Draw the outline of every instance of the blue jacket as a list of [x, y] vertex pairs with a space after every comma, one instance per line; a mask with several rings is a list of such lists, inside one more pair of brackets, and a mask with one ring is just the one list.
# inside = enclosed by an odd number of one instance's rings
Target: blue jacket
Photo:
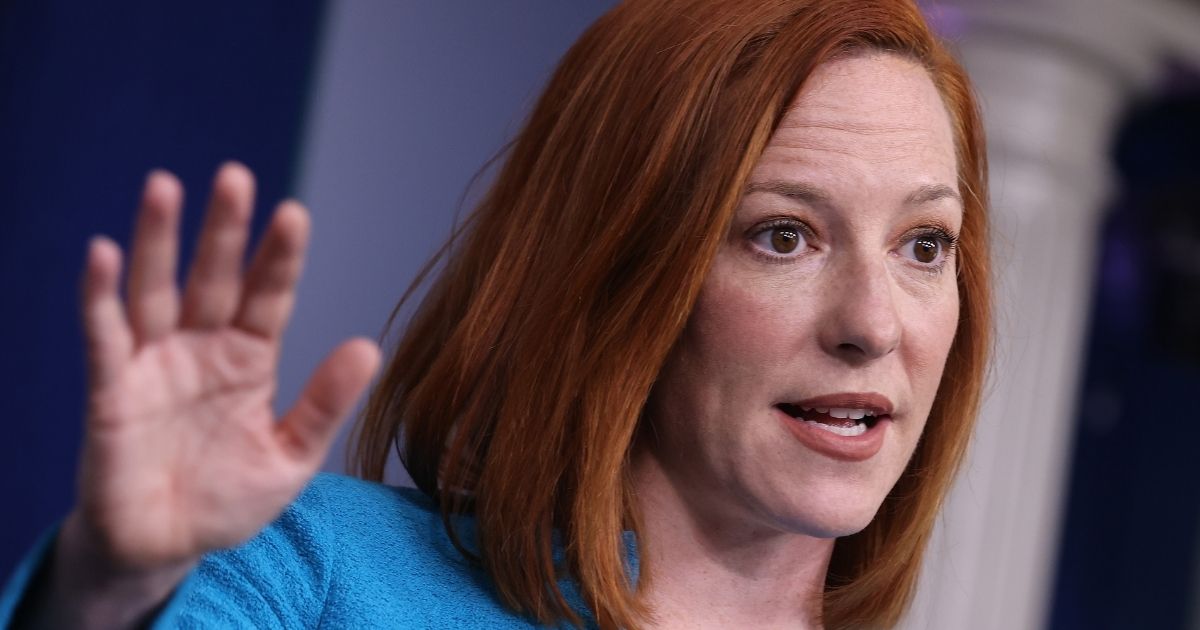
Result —
[[[450, 542], [437, 509], [430, 499], [415, 489], [391, 487], [336, 475], [320, 474], [274, 523], [239, 547], [208, 554], [171, 597], [155, 621], [153, 628], [528, 628], [536, 625], [532, 620], [515, 615], [499, 602], [489, 576], [466, 561]], [[7, 627], [30, 579], [45, 560], [54, 532], [48, 533], [18, 568], [0, 597], [0, 628]], [[582, 603], [577, 586], [569, 579], [559, 583], [568, 600], [590, 628], [595, 626], [594, 618]], [[474, 521], [463, 517], [461, 530], [464, 540], [474, 540]], [[637, 563], [630, 538], [631, 562]]]

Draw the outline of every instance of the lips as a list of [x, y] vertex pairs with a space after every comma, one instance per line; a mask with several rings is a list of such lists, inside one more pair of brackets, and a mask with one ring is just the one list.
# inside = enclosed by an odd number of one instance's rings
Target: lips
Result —
[[807, 447], [835, 459], [846, 461], [860, 461], [871, 458], [881, 448], [886, 427], [890, 422], [894, 407], [890, 400], [883, 395], [872, 393], [845, 393], [817, 397], [793, 402], [783, 402], [775, 405], [789, 430]]
[[777, 406], [783, 411], [795, 419], [812, 424], [836, 434], [849, 437], [861, 435], [876, 424], [879, 418], [874, 412], [859, 408], [816, 408], [799, 406], [787, 403]]
[[877, 393], [841, 393], [809, 398], [804, 400], [784, 403], [804, 409], [843, 409], [860, 410], [875, 417], [890, 416], [894, 410], [893, 403], [887, 397]]

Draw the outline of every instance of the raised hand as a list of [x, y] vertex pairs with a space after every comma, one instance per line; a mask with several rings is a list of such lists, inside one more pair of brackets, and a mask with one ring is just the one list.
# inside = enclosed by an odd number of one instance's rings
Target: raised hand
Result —
[[248, 268], [242, 272], [254, 195], [254, 178], [247, 168], [231, 162], [219, 170], [194, 260], [182, 296], [175, 282], [182, 188], [168, 172], [154, 172], [146, 180], [130, 258], [126, 299], [119, 297], [122, 253], [112, 241], [98, 237], [91, 243], [82, 285], [84, 326], [90, 359], [87, 428], [79, 481], [79, 503], [63, 528], [60, 552], [78, 542], [118, 571], [139, 573], [191, 566], [204, 552], [241, 543], [273, 520], [317, 471], [342, 421], [378, 366], [380, 353], [373, 342], [360, 338], [344, 342], [323, 361], [290, 411], [277, 421], [272, 409], [281, 338], [293, 306], [309, 233], [307, 210], [292, 200], [280, 204]]

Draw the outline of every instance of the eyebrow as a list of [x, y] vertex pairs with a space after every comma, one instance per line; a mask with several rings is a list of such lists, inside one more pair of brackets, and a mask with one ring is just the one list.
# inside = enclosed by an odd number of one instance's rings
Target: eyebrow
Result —
[[806, 183], [776, 180], [751, 183], [747, 188], [746, 194], [758, 192], [772, 193], [804, 202], [810, 205], [823, 206], [831, 205], [831, 198], [829, 194], [817, 187]]
[[[832, 196], [820, 188], [809, 183], [778, 180], [769, 181], [752, 183], [747, 187], [746, 194], [761, 192], [776, 194], [816, 206], [832, 206]], [[944, 184], [930, 184], [921, 186], [905, 197], [904, 206], [918, 206], [945, 199], [954, 200], [961, 208], [963, 204], [960, 194], [952, 188]]]
[[920, 187], [905, 198], [904, 204], [908, 206], [922, 205], [943, 199], [953, 199], [961, 208], [963, 204], [960, 194], [952, 188], [944, 184], [936, 184], [932, 185], [924, 185]]

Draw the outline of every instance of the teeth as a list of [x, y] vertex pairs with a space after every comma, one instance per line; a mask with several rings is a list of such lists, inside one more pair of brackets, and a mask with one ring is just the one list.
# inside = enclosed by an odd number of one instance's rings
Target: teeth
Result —
[[857, 421], [869, 416], [874, 417], [873, 413], [866, 409], [856, 408], [817, 408], [807, 407], [796, 405], [803, 412], [816, 412], [820, 414], [827, 414], [833, 418], [844, 419], [849, 419]]
[[806, 423], [841, 436], [852, 437], [864, 434], [867, 430], [866, 424], [858, 423], [852, 426], [846, 427], [826, 424], [814, 421], [806, 420], [802, 421]]

